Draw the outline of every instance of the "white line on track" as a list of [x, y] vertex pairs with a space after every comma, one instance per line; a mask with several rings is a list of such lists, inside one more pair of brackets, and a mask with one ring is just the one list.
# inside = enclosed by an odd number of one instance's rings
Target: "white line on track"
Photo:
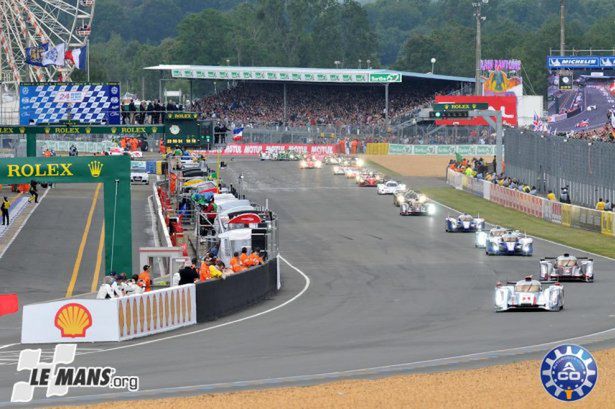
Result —
[[35, 204], [35, 208], [28, 214], [21, 225], [2, 251], [0, 251], [0, 260], [4, 255], [5, 253], [10, 247], [14, 241], [19, 235], [21, 231], [27, 223], [29, 219], [51, 189], [52, 188], [47, 188], [44, 193], [40, 198], [40, 199], [39, 203]]
[[311, 282], [310, 278], [304, 273], [281, 256], [277, 256], [290, 267], [301, 275], [305, 279], [305, 284], [301, 291], [291, 298], [283, 303], [264, 311], [242, 318], [217, 325], [193, 331], [188, 332], [137, 343], [116, 347], [105, 349], [98, 351], [87, 352], [83, 355], [126, 349], [178, 338], [201, 333], [228, 326], [259, 317], [277, 310], [286, 306], [298, 299], [307, 291], [310, 286]]

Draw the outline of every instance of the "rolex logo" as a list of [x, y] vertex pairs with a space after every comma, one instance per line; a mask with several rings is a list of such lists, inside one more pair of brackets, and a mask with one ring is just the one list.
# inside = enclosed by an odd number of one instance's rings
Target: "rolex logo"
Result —
[[44, 130], [45, 134], [49, 134], [51, 130], [49, 127], [45, 127]]
[[87, 133], [85, 134], [89, 134], [91, 133], [91, 129], [90, 127], [86, 127], [85, 132]]
[[97, 178], [101, 175], [102, 169], [104, 165], [99, 161], [93, 161], [88, 164], [88, 167], [90, 171], [92, 177]]
[[112, 134], [116, 134], [117, 133], [117, 129], [116, 127], [112, 127], [111, 130]]
[[25, 133], [25, 127], [20, 127], [19, 130], [20, 133], [23, 134]]
[[156, 134], [157, 132], [158, 134], [158, 129], [157, 127], [153, 127], [152, 129], [152, 133]]

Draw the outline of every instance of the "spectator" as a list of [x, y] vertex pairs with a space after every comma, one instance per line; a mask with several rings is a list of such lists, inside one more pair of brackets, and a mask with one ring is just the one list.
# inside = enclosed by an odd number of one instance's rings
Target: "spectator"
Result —
[[603, 202], [603, 198], [599, 198], [599, 200], [596, 204], [595, 209], [600, 211], [604, 211], [605, 209], [605, 205], [606, 205], [604, 201]]
[[143, 293], [143, 288], [142, 288], [137, 284], [139, 280], [139, 276], [137, 274], [133, 274], [130, 280], [128, 280], [125, 286], [125, 295], [129, 296], [130, 295], [140, 294]]
[[199, 274], [196, 269], [196, 259], [192, 259], [192, 263], [188, 263], [179, 271], [180, 277], [179, 285], [194, 284], [199, 278]]
[[250, 265], [253, 266], [263, 265], [263, 260], [260, 255], [260, 249], [259, 247], [255, 247], [250, 255]]
[[550, 190], [549, 190], [547, 195], [547, 199], [551, 201], [555, 201], [557, 200], [555, 194]]
[[112, 285], [114, 282], [114, 278], [111, 276], [105, 276], [103, 280], [103, 283], [99, 289], [99, 290], [96, 297], [98, 299], [109, 299], [116, 298], [116, 294], [112, 287]]
[[5, 220], [6, 222], [7, 227], [8, 226], [10, 222], [9, 217], [9, 211], [11, 204], [7, 197], [5, 195], [0, 206], [0, 208], [2, 215], [2, 225], [5, 225]]
[[538, 191], [537, 193], [537, 188], [534, 186], [533, 185], [529, 193], [529, 194], [533, 195], [537, 195]]
[[241, 251], [240, 258], [241, 264], [246, 267], [250, 267], [251, 266], [250, 261], [250, 259], [247, 253], [247, 248], [245, 247], [243, 247]]
[[246, 270], [246, 269], [242, 264], [239, 256], [239, 252], [234, 252], [233, 256], [230, 260], [230, 264], [233, 271], [233, 272], [237, 273]]
[[566, 186], [561, 189], [560, 202], [570, 204], [571, 202], [570, 196], [569, 194], [568, 187]]
[[604, 210], [607, 211], [611, 211], [613, 210], [613, 206], [610, 200], [608, 198], [605, 203], [605, 207]]

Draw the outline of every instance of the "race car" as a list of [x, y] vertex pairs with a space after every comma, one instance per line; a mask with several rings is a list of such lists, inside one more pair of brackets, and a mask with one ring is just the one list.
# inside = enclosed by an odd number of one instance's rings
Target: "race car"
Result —
[[377, 186], [377, 194], [382, 195], [386, 195], [390, 194], [393, 195], [399, 192], [405, 192], [407, 189], [406, 185], [392, 180], [390, 180], [384, 183], [379, 183]]
[[530, 275], [524, 279], [516, 282], [507, 282], [506, 286], [498, 282], [495, 288], [495, 293], [494, 300], [496, 312], [512, 310], [535, 310], [558, 311], [564, 309], [564, 290], [559, 282], [543, 282], [535, 280]]
[[402, 191], [398, 192], [393, 195], [393, 204], [395, 207], [399, 207], [404, 203], [409, 200], [413, 198], [418, 197], [417, 193], [411, 190], [407, 190], [406, 192]]
[[487, 242], [492, 239], [503, 236], [504, 234], [512, 232], [512, 230], [497, 226], [488, 231], [477, 231], [475, 239], [475, 247], [480, 248], [486, 248]]
[[357, 177], [358, 176], [358, 172], [357, 170], [352, 168], [346, 167], [344, 170], [346, 178], [351, 179], [353, 179]]
[[381, 182], [382, 178], [378, 175], [373, 173], [370, 173], [366, 174], [362, 174], [358, 175], [356, 179], [357, 183], [360, 187], [377, 187], [377, 185]]
[[558, 257], [547, 257], [540, 260], [540, 275], [542, 280], [565, 281], [578, 281], [593, 282], [595, 277], [593, 271], [593, 260], [586, 257], [576, 257], [566, 253]]
[[533, 239], [524, 235], [518, 231], [509, 231], [500, 236], [488, 237], [486, 244], [486, 255], [512, 255], [531, 256], [533, 253]]
[[350, 160], [350, 165], [358, 168], [362, 168], [365, 164], [365, 161], [361, 158], [355, 157]]
[[336, 155], [328, 155], [324, 157], [323, 162], [324, 164], [331, 165], [338, 165], [342, 162], [342, 158]]
[[308, 158], [301, 160], [299, 164], [300, 169], [318, 169], [322, 168], [322, 162], [319, 160], [313, 159], [315, 158], [308, 157]]
[[585, 128], [590, 126], [589, 120], [584, 120], [579, 122], [575, 125], [576, 127], [577, 128]]
[[333, 168], [333, 174], [336, 175], [345, 175], [346, 173], [345, 168], [341, 166], [337, 165], [336, 164]]
[[429, 202], [426, 196], [418, 192], [412, 191], [405, 196], [405, 201], [400, 204], [400, 215], [404, 216], [417, 215], [431, 215], [435, 214], [436, 208], [435, 204]]
[[457, 218], [451, 217], [447, 217], [445, 220], [445, 232], [478, 232], [484, 230], [485, 220], [479, 217], [474, 218], [471, 214], [460, 214]]

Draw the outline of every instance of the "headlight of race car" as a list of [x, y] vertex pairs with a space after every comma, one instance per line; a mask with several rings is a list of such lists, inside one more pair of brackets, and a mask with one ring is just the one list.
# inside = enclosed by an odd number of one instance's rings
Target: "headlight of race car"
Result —
[[487, 236], [488, 235], [484, 232], [479, 232], [476, 237], [476, 241], [477, 245], [482, 246], [486, 246]]
[[427, 197], [424, 195], [420, 195], [418, 200], [419, 200], [420, 203], [425, 203], [427, 201]]
[[321, 168], [322, 166], [322, 162], [318, 160], [314, 162], [315, 167], [317, 168]]
[[430, 216], [431, 215], [435, 214], [436, 210], [436, 206], [434, 204], [430, 203], [426, 205], [427, 211], [427, 212]]
[[525, 253], [529, 253], [530, 249], [530, 244], [524, 244], [522, 247], [522, 251]]
[[302, 160], [300, 163], [300, 167], [307, 167], [307, 162]]
[[360, 167], [364, 166], [364, 160], [360, 158], [356, 160], [356, 164], [359, 168]]

